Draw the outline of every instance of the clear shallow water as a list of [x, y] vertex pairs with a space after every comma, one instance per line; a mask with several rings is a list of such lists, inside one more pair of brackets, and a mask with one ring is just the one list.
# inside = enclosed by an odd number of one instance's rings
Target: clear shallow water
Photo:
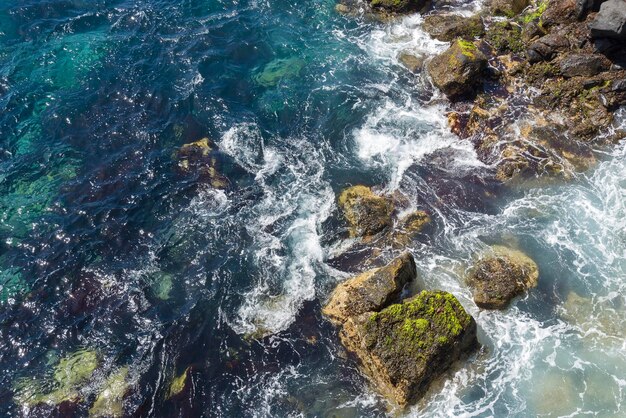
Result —
[[[361, 254], [347, 240], [334, 203], [336, 194], [348, 184], [362, 183], [405, 194], [409, 207], [426, 208], [434, 217], [434, 231], [410, 244], [423, 283], [454, 293], [478, 321], [483, 350], [407, 414], [417, 416], [624, 416], [626, 382], [624, 281], [626, 261], [624, 189], [626, 185], [625, 147], [621, 146], [605, 155], [598, 168], [570, 184], [508, 192], [485, 180], [490, 169], [477, 160], [470, 145], [448, 133], [444, 102], [423, 80], [398, 66], [396, 56], [403, 51], [430, 55], [446, 47], [421, 33], [419, 15], [386, 25], [337, 16], [333, 1], [293, 4], [282, 1], [5, 1], [0, 7], [0, 268], [3, 285], [0, 295], [0, 415], [19, 416], [29, 412], [13, 402], [13, 386], [20, 377], [43, 377], [60, 358], [83, 347], [96, 349], [103, 359], [102, 373], [127, 365], [134, 386], [126, 401], [127, 412], [142, 416], [385, 416], [385, 408], [339, 345], [334, 329], [322, 319], [318, 309], [337, 282], [349, 276]], [[480, 312], [461, 278], [472, 256], [490, 243], [517, 245], [536, 259], [541, 269], [540, 286], [505, 312]], [[207, 135], [220, 146], [219, 165], [233, 187], [220, 192], [176, 171], [176, 149]], [[165, 401], [171, 379], [190, 366], [193, 389], [181, 399]], [[457, 2], [455, 10], [470, 12], [481, 4]], [[98, 389], [95, 381], [84, 393], [91, 400]]]

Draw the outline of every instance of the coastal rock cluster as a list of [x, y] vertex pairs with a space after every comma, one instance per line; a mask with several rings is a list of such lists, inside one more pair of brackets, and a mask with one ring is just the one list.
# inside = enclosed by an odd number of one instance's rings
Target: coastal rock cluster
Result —
[[[424, 14], [422, 29], [439, 41], [451, 43], [445, 51], [429, 59], [404, 52], [397, 59], [413, 73], [427, 76], [435, 88], [450, 101], [449, 122], [451, 132], [472, 143], [480, 159], [492, 169], [492, 178], [507, 187], [530, 186], [539, 180], [567, 179], [597, 163], [596, 149], [626, 136], [613, 125], [615, 111], [626, 103], [626, 0], [488, 0], [481, 14], [467, 17], [440, 10], [436, 3], [383, 1], [368, 2], [341, 2], [336, 8], [340, 13], [365, 15], [387, 20], [399, 14], [419, 11]], [[476, 323], [452, 294], [439, 290], [407, 291], [416, 274], [413, 256], [406, 253], [383, 267], [368, 270], [340, 284], [331, 295], [322, 312], [339, 328], [339, 336], [344, 346], [357, 357], [363, 370], [379, 392], [393, 403], [403, 407], [415, 402], [426, 393], [430, 385], [455, 363], [477, 348]], [[478, 307], [484, 309], [505, 309], [516, 298], [537, 286], [540, 276], [539, 266], [526, 254], [512, 246], [495, 245], [475, 256], [464, 277]], [[381, 237], [396, 235], [402, 224], [394, 220], [394, 198], [378, 194], [366, 186], [353, 186], [340, 193], [338, 204], [349, 227], [351, 237], [365, 243], [390, 244]], [[418, 231], [431, 219], [425, 212], [422, 217], [414, 215]]]

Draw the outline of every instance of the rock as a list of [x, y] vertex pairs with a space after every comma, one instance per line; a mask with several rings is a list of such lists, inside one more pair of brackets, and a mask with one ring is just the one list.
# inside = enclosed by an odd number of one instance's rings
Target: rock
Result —
[[492, 0], [489, 4], [489, 9], [493, 14], [502, 16], [513, 17], [521, 13], [524, 9], [530, 5], [530, 0]]
[[599, 11], [601, 5], [605, 0], [576, 0], [576, 11], [578, 20], [583, 20], [589, 12], [595, 12]]
[[537, 285], [539, 271], [535, 262], [522, 252], [501, 246], [493, 246], [490, 252], [481, 257], [472, 269], [467, 279], [468, 284], [473, 288], [474, 300], [479, 307], [487, 309], [504, 309], [511, 300], [528, 289]]
[[626, 0], [608, 0], [601, 4], [599, 13], [598, 13], [590, 24], [591, 33], [594, 38], [610, 38], [617, 39], [623, 42], [626, 41]]
[[485, 39], [494, 49], [499, 54], [514, 53], [519, 54], [524, 51], [524, 44], [522, 41], [522, 28], [516, 24], [513, 24], [507, 21], [494, 23], [490, 26]]
[[426, 4], [426, 0], [370, 0], [369, 5], [375, 10], [377, 10], [392, 13], [405, 13], [416, 12], [423, 8]]
[[601, 55], [595, 54], [572, 54], [566, 56], [560, 63], [560, 69], [563, 76], [571, 78], [578, 76], [591, 77], [610, 69], [610, 63], [606, 58]]
[[550, 61], [555, 57], [557, 53], [568, 49], [570, 45], [568, 40], [563, 36], [559, 34], [549, 34], [542, 37], [530, 45], [526, 53], [529, 62], [534, 63], [545, 61]]
[[431, 220], [430, 216], [424, 211], [419, 210], [409, 214], [398, 223], [398, 229], [393, 231], [391, 245], [395, 247], [404, 247], [408, 245], [415, 236], [423, 230], [423, 229]]
[[282, 58], [276, 59], [270, 62], [259, 72], [254, 77], [254, 81], [260, 86], [268, 88], [275, 87], [283, 80], [298, 77], [305, 66], [305, 61], [297, 57], [293, 57], [291, 58]]
[[422, 69], [424, 62], [424, 56], [416, 56], [409, 53], [404, 52], [399, 55], [398, 59], [401, 64], [412, 72], [417, 74]]
[[475, 44], [467, 41], [456, 40], [450, 48], [441, 54], [434, 57], [428, 64], [428, 70], [434, 85], [442, 91], [446, 96], [452, 100], [471, 94], [481, 82], [481, 75], [487, 64], [487, 59], [483, 53], [479, 51]]
[[440, 291], [423, 291], [416, 296], [399, 304], [392, 305], [379, 312], [368, 312], [348, 320], [340, 334], [343, 344], [359, 358], [365, 371], [382, 394], [402, 407], [414, 402], [424, 395], [433, 381], [450, 368], [452, 364], [477, 348], [476, 323], [452, 294]]
[[459, 15], [451, 14], [433, 14], [424, 17], [423, 29], [434, 38], [441, 41], [448, 42], [452, 41], [457, 38], [472, 40], [483, 35], [485, 30], [483, 22], [480, 16], [476, 15], [472, 17], [468, 18]]
[[587, 337], [592, 338], [613, 338], [619, 341], [623, 341], [626, 336], [626, 329], [624, 325], [626, 322], [626, 297], [622, 295], [618, 294], [611, 298], [601, 297], [595, 300], [578, 295], [575, 291], [570, 291], [564, 303], [558, 310], [559, 317], [565, 321], [579, 328], [582, 333]]
[[544, 12], [541, 17], [541, 23], [545, 30], [565, 23], [571, 23], [577, 21], [576, 0], [550, 0]]
[[218, 164], [217, 158], [214, 154], [214, 146], [207, 137], [195, 142], [183, 145], [179, 150], [177, 154], [178, 162], [177, 166], [180, 172], [186, 174], [194, 174], [198, 176], [200, 180], [209, 183], [213, 188], [223, 189], [229, 187], [229, 182], [227, 178], [220, 173], [217, 168]]
[[414, 260], [410, 253], [406, 253], [392, 261], [384, 267], [371, 270], [363, 273], [340, 284], [333, 292], [328, 303], [321, 311], [336, 324], [342, 324], [349, 318], [371, 311], [378, 311], [397, 299], [405, 285], [416, 278], [416, 268]]
[[116, 372], [111, 374], [107, 379], [101, 391], [98, 395], [93, 405], [89, 411], [89, 416], [96, 418], [116, 418], [124, 416], [123, 403], [123, 399], [129, 388], [127, 380], [128, 372], [128, 367], [122, 367]]
[[339, 13], [342, 14], [346, 14], [346, 15], [351, 13], [351, 10], [349, 6], [345, 4], [341, 3], [339, 3], [335, 6], [335, 10]]
[[390, 226], [392, 222], [391, 215], [393, 211], [393, 203], [388, 198], [375, 195], [370, 188], [361, 185], [357, 185], [344, 190], [340, 195], [338, 199], [338, 203], [351, 227], [351, 236], [360, 236], [367, 237], [375, 234]]

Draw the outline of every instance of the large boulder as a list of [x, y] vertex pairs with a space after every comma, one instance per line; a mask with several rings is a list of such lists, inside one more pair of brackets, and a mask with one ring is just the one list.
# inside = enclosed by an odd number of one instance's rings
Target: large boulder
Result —
[[370, 6], [375, 10], [390, 13], [404, 13], [417, 12], [421, 10], [426, 4], [426, 0], [370, 0]]
[[522, 11], [531, 4], [530, 0], [491, 0], [489, 3], [489, 9], [493, 14], [511, 17], [515, 16], [522, 12]]
[[366, 237], [374, 235], [391, 225], [392, 221], [391, 215], [393, 211], [393, 202], [388, 198], [374, 194], [370, 188], [361, 185], [357, 185], [344, 190], [340, 195], [338, 199], [338, 204], [351, 228], [350, 232], [352, 236], [361, 236]]
[[441, 41], [448, 42], [452, 41], [457, 38], [472, 40], [484, 34], [485, 28], [481, 17], [477, 15], [469, 18], [458, 15], [445, 13], [446, 14], [435, 14], [429, 15], [424, 18], [423, 29], [434, 38]]
[[467, 278], [467, 282], [473, 289], [474, 301], [479, 307], [487, 309], [504, 309], [513, 298], [521, 294], [528, 289], [537, 286], [539, 272], [537, 264], [525, 254], [520, 251], [501, 246], [493, 246], [489, 252], [482, 256], [472, 268]]
[[599, 13], [598, 13], [590, 24], [591, 33], [594, 38], [610, 38], [617, 39], [623, 42], [626, 41], [626, 0], [609, 0], [601, 4]]
[[452, 294], [440, 291], [423, 291], [416, 296], [399, 304], [392, 305], [379, 312], [368, 312], [348, 320], [340, 333], [343, 344], [361, 360], [363, 367], [380, 392], [392, 401], [403, 407], [416, 401], [425, 394], [431, 384], [455, 362], [477, 348], [476, 323]]
[[576, 0], [576, 6], [577, 16], [579, 20], [584, 19], [589, 12], [595, 12], [599, 11], [601, 5], [605, 0]]
[[397, 300], [404, 286], [416, 278], [416, 268], [414, 260], [410, 253], [406, 253], [392, 261], [384, 267], [370, 270], [344, 282], [337, 287], [332, 294], [329, 303], [323, 308], [323, 313], [336, 324], [342, 324], [349, 318], [371, 311], [378, 311], [394, 301]]
[[487, 59], [474, 43], [462, 40], [456, 40], [449, 49], [441, 54], [434, 57], [428, 64], [428, 70], [434, 85], [442, 91], [452, 101], [472, 93], [481, 81], [481, 75], [487, 64]]

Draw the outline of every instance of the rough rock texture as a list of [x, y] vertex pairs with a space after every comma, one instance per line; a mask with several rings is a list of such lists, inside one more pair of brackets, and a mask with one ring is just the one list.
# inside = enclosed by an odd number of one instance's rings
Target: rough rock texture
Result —
[[438, 291], [423, 291], [416, 296], [399, 304], [392, 305], [379, 312], [369, 312], [349, 319], [342, 330], [340, 336], [345, 346], [356, 354], [361, 361], [365, 370], [382, 393], [401, 407], [416, 401], [425, 394], [430, 384], [449, 368], [453, 363], [477, 348], [476, 325], [474, 320], [463, 308], [455, 297], [449, 293]]
[[539, 271], [535, 262], [522, 252], [501, 246], [493, 246], [490, 252], [481, 257], [471, 270], [467, 280], [468, 284], [473, 288], [474, 300], [479, 307], [487, 309], [504, 309], [511, 300], [528, 289], [537, 285]]
[[564, 51], [569, 48], [570, 45], [568, 40], [565, 36], [558, 34], [550, 34], [543, 37], [532, 43], [528, 48], [526, 54], [530, 63], [534, 63], [542, 61], [550, 61], [560, 52]]
[[521, 13], [524, 9], [530, 5], [530, 0], [491, 0], [489, 4], [489, 9], [493, 14], [497, 15], [501, 15], [505, 16], [512, 17]]
[[626, 0], [609, 0], [601, 4], [600, 10], [590, 25], [591, 33], [594, 38], [614, 38], [622, 41], [626, 41]]
[[571, 54], [562, 59], [559, 65], [562, 76], [570, 78], [578, 76], [591, 77], [609, 69], [610, 69], [610, 62], [604, 56], [597, 54]]
[[481, 80], [481, 74], [487, 64], [487, 59], [483, 53], [477, 48], [475, 44], [467, 41], [456, 40], [449, 49], [433, 58], [428, 65], [428, 70], [434, 85], [438, 88], [449, 98], [453, 100], [469, 95], [473, 92]]
[[196, 175], [200, 181], [206, 182], [215, 188], [223, 189], [229, 187], [229, 180], [218, 171], [218, 161], [216, 155], [214, 155], [214, 146], [207, 137], [198, 141], [184, 145], [178, 150], [177, 154], [178, 162], [177, 166], [179, 171], [184, 174], [189, 174]]
[[423, 8], [426, 3], [426, 0], [370, 0], [370, 6], [374, 9], [379, 9], [386, 12], [393, 13], [403, 13], [416, 12]]
[[398, 298], [404, 286], [409, 282], [415, 279], [416, 273], [416, 267], [412, 254], [406, 253], [392, 261], [384, 267], [365, 272], [340, 284], [332, 294], [330, 300], [323, 310], [324, 314], [337, 324], [342, 324], [349, 318], [371, 311], [378, 311]]
[[396, 228], [391, 235], [391, 245], [395, 247], [403, 247], [409, 244], [413, 238], [423, 230], [425, 226], [431, 222], [431, 219], [427, 212], [420, 210], [411, 213], [402, 219], [398, 221]]
[[434, 14], [424, 17], [423, 29], [434, 38], [441, 41], [448, 42], [452, 41], [457, 38], [472, 40], [484, 34], [485, 29], [481, 17], [477, 15], [469, 18], [453, 14]]
[[424, 56], [418, 56], [408, 53], [404, 52], [399, 55], [398, 59], [402, 65], [412, 72], [417, 74], [422, 69], [424, 62]]
[[392, 222], [393, 203], [388, 198], [375, 195], [370, 188], [361, 185], [357, 185], [344, 190], [340, 195], [338, 199], [338, 204], [351, 227], [351, 235], [368, 237], [375, 234], [390, 226]]
[[601, 5], [605, 0], [576, 0], [576, 6], [577, 18], [580, 20], [584, 19], [589, 12], [595, 12], [599, 11]]

